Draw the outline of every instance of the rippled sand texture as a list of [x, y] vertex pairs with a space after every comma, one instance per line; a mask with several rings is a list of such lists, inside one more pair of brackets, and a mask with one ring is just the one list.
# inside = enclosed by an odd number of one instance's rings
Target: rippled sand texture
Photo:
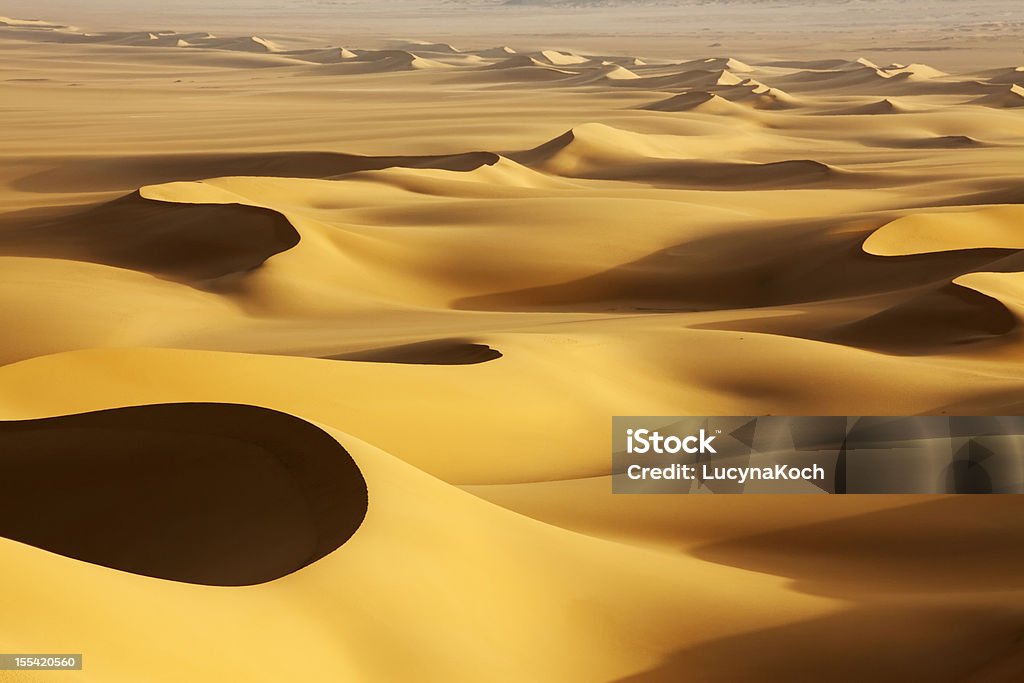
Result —
[[938, 67], [877, 50], [868, 57], [791, 54], [784, 43], [728, 57], [716, 48], [614, 52], [370, 39], [340, 46], [296, 33], [263, 37], [221, 31], [109, 30], [0, 18], [0, 420], [0, 477], [19, 494], [0, 503], [0, 652], [83, 652], [84, 673], [17, 675], [16, 681], [483, 681], [532, 682], [1021, 680], [1024, 675], [1024, 502], [1017, 497], [611, 496], [610, 421], [613, 414], [1019, 414], [1024, 406], [1024, 66], [944, 51]]

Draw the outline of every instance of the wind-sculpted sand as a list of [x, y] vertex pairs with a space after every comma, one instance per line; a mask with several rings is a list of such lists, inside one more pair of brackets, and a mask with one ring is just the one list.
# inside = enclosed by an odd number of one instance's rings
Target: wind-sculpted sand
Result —
[[0, 504], [1, 652], [84, 652], [83, 681], [568, 681], [1019, 680], [1024, 673], [1020, 497], [611, 496], [611, 415], [1017, 414], [1024, 409], [1024, 66], [1004, 63], [939, 68], [878, 49], [865, 58], [792, 56], [784, 44], [749, 54], [682, 51], [676, 57], [496, 44], [474, 47], [404, 40], [330, 43], [305, 37], [157, 30], [112, 31], [0, 18], [0, 163], [0, 470], [11, 492]]

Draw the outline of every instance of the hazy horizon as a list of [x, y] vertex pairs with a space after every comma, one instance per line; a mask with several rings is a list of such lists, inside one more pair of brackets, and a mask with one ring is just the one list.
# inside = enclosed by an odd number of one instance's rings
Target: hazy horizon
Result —
[[972, 62], [978, 66], [1020, 59], [1019, 34], [1024, 28], [1024, 13], [1016, 3], [1005, 0], [964, 3], [951, 0], [895, 2], [891, 0], [721, 0], [717, 2], [686, 0], [637, 0], [633, 2], [540, 0], [489, 1], [466, 0], [438, 3], [404, 0], [383, 5], [365, 0], [291, 0], [277, 4], [256, 0], [207, 2], [187, 0], [172, 5], [155, 1], [107, 0], [85, 4], [72, 0], [10, 0], [1, 12], [8, 17], [70, 24], [87, 31], [120, 30], [209, 30], [225, 35], [259, 35], [307, 40], [312, 44], [357, 44], [372, 47], [394, 38], [449, 42], [474, 47], [513, 44], [527, 48], [556, 47], [580, 50], [636, 52], [655, 57], [689, 56], [710, 48], [719, 53], [766, 56], [778, 53], [774, 46], [784, 46], [786, 54], [865, 56], [907, 61], [928, 61], [939, 66]]

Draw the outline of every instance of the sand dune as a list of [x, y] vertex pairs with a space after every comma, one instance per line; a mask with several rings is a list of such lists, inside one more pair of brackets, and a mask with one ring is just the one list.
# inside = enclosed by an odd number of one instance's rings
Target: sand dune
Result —
[[1014, 84], [998, 92], [992, 93], [974, 101], [974, 103], [993, 107], [1006, 108], [1013, 108], [1024, 107], [1024, 86], [1016, 84]]
[[595, 80], [609, 80], [616, 81], [637, 79], [640, 78], [637, 74], [622, 66], [612, 64], [601, 70], [598, 76]]
[[716, 86], [723, 86], [736, 85], [742, 82], [744, 78], [728, 70], [712, 70], [696, 69], [657, 75], [646, 75], [630, 84], [630, 87], [634, 87], [655, 90], [670, 90], [684, 88], [708, 88]]
[[1019, 272], [1001, 273], [980, 272], [967, 274], [957, 278], [954, 283], [958, 285], [978, 292], [998, 302], [1009, 310], [1018, 324], [1024, 320], [1024, 284]]
[[14, 23], [9, 21], [4, 23], [10, 26], [27, 30], [22, 35], [35, 40], [65, 43], [88, 43], [123, 46], [148, 47], [200, 47], [207, 49], [263, 53], [280, 52], [285, 49], [273, 41], [257, 36], [218, 37], [208, 32], [193, 32], [179, 33], [175, 31], [127, 31], [85, 32], [75, 28], [42, 22], [32, 23]]
[[642, 107], [648, 110], [666, 112], [677, 112], [698, 110], [719, 113], [726, 113], [737, 110], [733, 104], [720, 95], [705, 91], [694, 91], [673, 96]]
[[210, 38], [202, 42], [202, 46], [206, 48], [247, 52], [266, 52], [270, 53], [283, 51], [283, 48], [272, 41], [266, 39], [258, 36], [250, 36], [239, 38]]
[[1017, 206], [992, 206], [981, 208], [935, 213], [920, 212], [899, 218], [887, 224], [871, 234], [864, 244], [866, 253], [882, 256], [897, 256], [969, 249], [1024, 249], [1024, 237], [1018, 228], [1024, 216], [1024, 208]]
[[517, 55], [492, 64], [479, 67], [479, 72], [475, 74], [464, 74], [460, 76], [460, 82], [471, 83], [480, 83], [488, 85], [499, 85], [505, 83], [526, 83], [563, 82], [579, 78], [580, 74], [560, 68], [547, 65], [527, 55]]
[[1006, 68], [996, 70], [987, 74], [987, 78], [990, 83], [997, 84], [1020, 84], [1024, 83], [1024, 66], [1018, 66], [1014, 67]]
[[[539, 61], [534, 57], [527, 55], [514, 55], [512, 56], [505, 56], [501, 61], [484, 67], [488, 70], [494, 70], [517, 69], [525, 67], [539, 67], [546, 70], [547, 65]], [[552, 70], [558, 73], [569, 74], [574, 74], [572, 72], [557, 70]]]
[[373, 50], [360, 52], [353, 58], [322, 67], [321, 73], [361, 74], [384, 73], [398, 71], [436, 69], [444, 69], [450, 66], [436, 60], [420, 56], [414, 53], [402, 50]]
[[822, 340], [897, 354], [918, 355], [940, 352], [945, 349], [1001, 338], [1017, 329], [1017, 321], [1007, 308], [998, 301], [956, 284], [950, 283], [913, 296], [864, 318], [819, 330], [813, 337]]
[[31, 192], [45, 192], [56, 185], [81, 192], [102, 192], [131, 190], [140, 186], [182, 180], [199, 180], [211, 177], [238, 176], [254, 176], [308, 178], [333, 178], [356, 172], [397, 167], [446, 169], [456, 171], [467, 171], [498, 162], [498, 155], [490, 152], [476, 152], [436, 155], [367, 156], [328, 152], [287, 151], [214, 154], [205, 153], [185, 154], [164, 151], [151, 156], [115, 157], [105, 155], [85, 160], [71, 160], [59, 167], [23, 176], [13, 181], [15, 187]]
[[437, 340], [372, 349], [332, 356], [333, 359], [354, 361], [434, 365], [461, 365], [481, 363], [501, 358], [502, 354], [488, 345], [456, 340]]
[[175, 404], [147, 406], [41, 420], [0, 423], [0, 436], [5, 453], [0, 462], [5, 478], [18, 479], [19, 486], [5, 495], [0, 506], [0, 535], [87, 562], [154, 577], [210, 585], [244, 585], [274, 580], [318, 560], [339, 547], [359, 528], [367, 509], [366, 485], [356, 466], [334, 439], [311, 425], [281, 413], [239, 405], [215, 404]]
[[[819, 162], [811, 160], [788, 160], [763, 164], [735, 162], [720, 162], [695, 158], [696, 149], [688, 147], [686, 137], [643, 134], [596, 124], [587, 124], [578, 127], [534, 149], [513, 155], [516, 160], [547, 172], [577, 178], [610, 179], [668, 183], [680, 186], [724, 189], [779, 184], [801, 184], [842, 179], [850, 176]], [[675, 97], [652, 106], [658, 111], [673, 110], [688, 105], [692, 109], [712, 107], [721, 114], [724, 100], [701, 93]]]
[[505, 58], [517, 54], [517, 51], [511, 47], [507, 46], [500, 46], [493, 48], [489, 48], [475, 51], [475, 54], [487, 58]]
[[834, 187], [857, 181], [856, 176], [813, 160], [789, 160], [764, 164], [719, 162], [697, 160], [693, 161], [656, 161], [621, 167], [604, 173], [596, 172], [587, 173], [581, 177], [650, 182], [659, 185], [716, 190], [732, 190], [753, 188], [802, 187], [824, 183]]
[[752, 66], [732, 57], [717, 57], [713, 58], [698, 59], [680, 63], [681, 66], [691, 69], [711, 69], [741, 73], [750, 72], [756, 70]]
[[800, 106], [798, 99], [778, 89], [768, 86], [753, 79], [748, 79], [727, 88], [723, 96], [729, 100], [743, 103], [759, 109], [785, 109]]
[[[850, 225], [838, 224], [833, 232], [815, 225], [776, 225], [774, 231], [749, 231], [742, 233], [747, 248], [740, 252], [721, 253], [714, 235], [688, 240], [638, 260], [583, 279], [545, 287], [503, 293], [461, 302], [465, 307], [593, 310], [608, 310], [612, 301], [633, 311], [690, 311], [746, 309], [901, 292], [917, 286], [949, 283], [954, 277], [997, 263], [1008, 255], [1005, 251], [954, 252], [940, 258], [906, 260], [887, 257], [866, 259], [860, 245], [873, 230], [857, 229], [857, 221]], [[851, 313], [840, 306], [840, 318], [848, 318]], [[765, 316], [765, 324], [772, 324], [774, 316]], [[780, 318], [780, 325], [791, 322]]]
[[[968, 148], [982, 146], [985, 144], [978, 140], [966, 135], [947, 135], [941, 136], [922, 138], [900, 141], [899, 145], [911, 148], [924, 149], [945, 149]], [[887, 144], [893, 145], [895, 143], [891, 141]]]
[[823, 71], [834, 71], [844, 69], [855, 69], [865, 66], [878, 69], [878, 65], [863, 57], [853, 60], [843, 59], [820, 59], [798, 60], [777, 60], [765, 62], [763, 67], [796, 70]]
[[[842, 681], [923, 676], [941, 678], [956, 670], [981, 680], [1010, 680], [1020, 668], [1019, 652], [1012, 644], [1013, 624], [1020, 620], [1016, 609], [986, 597], [987, 587], [1015, 585], [1015, 580], [1003, 573], [1001, 562], [983, 560], [996, 546], [989, 541], [1016, 532], [1015, 523], [1004, 524], [1005, 506], [1018, 507], [1016, 501], [994, 497], [982, 501], [962, 496], [867, 514], [712, 544], [697, 551], [700, 556], [773, 573], [784, 573], [812, 592], [842, 595], [862, 605], [797, 627], [726, 639], [709, 648], [688, 648], [677, 654], [674, 668], [671, 663], [625, 680], [638, 683], [669, 680], [674, 670], [714, 671], [706, 680], [780, 679], [797, 667], [809, 676]], [[861, 645], [880, 637], [894, 646], [869, 659], [855, 654]], [[795, 656], [782, 644], [795, 641], [818, 643], [814, 651]], [[939, 597], [952, 588], [953, 575], [965, 594], [976, 597], [961, 599]], [[921, 561], [946, 567], [948, 571], [921, 576]], [[794, 558], [806, 558], [809, 551], [818, 558], [807, 565]], [[934, 656], [933, 644], [942, 642], [942, 656]], [[737, 650], [751, 654], [741, 658], [728, 656]], [[721, 660], [730, 662], [723, 670], [713, 664]], [[933, 528], [943, 541], [934, 544]]]
[[899, 101], [892, 98], [883, 98], [883, 99], [867, 104], [831, 111], [832, 114], [848, 116], [851, 115], [880, 115], [904, 113], [911, 110], [906, 105]]
[[299, 242], [299, 235], [287, 220], [274, 212], [248, 206], [232, 205], [172, 204], [151, 200], [143, 193], [138, 192], [70, 216], [25, 223], [5, 230], [0, 238], [0, 248], [6, 255], [35, 256], [88, 261], [138, 270], [181, 281], [200, 282], [252, 271], [273, 255], [291, 248]]
[[912, 79], [918, 79], [925, 80], [943, 77], [949, 75], [926, 64], [915, 64], [893, 64], [883, 68], [885, 72], [891, 74], [909, 74]]
[[[9, 363], [46, 353], [86, 348], [173, 344], [190, 330], [205, 329], [242, 318], [242, 313], [236, 304], [217, 295], [144, 273], [85, 262], [35, 257], [4, 257], [0, 258], [4, 274], [4, 286], [0, 291], [0, 304], [7, 319], [19, 321], [19, 335], [8, 339], [0, 351], [0, 363]], [[45, 303], [59, 297], [69, 303], [58, 313]], [[176, 329], [167, 329], [163, 323], [174, 320]], [[40, 291], [39, 282], [47, 282], [46, 292]]]
[[779, 77], [779, 82], [784, 85], [797, 86], [812, 86], [817, 89], [830, 89], [860, 87], [868, 85], [877, 87], [887, 80], [895, 79], [900, 82], [906, 82], [912, 74], [906, 72], [897, 74], [890, 73], [868, 62], [859, 60], [836, 69], [821, 70], [807, 69]]
[[595, 123], [589, 123], [577, 127], [533, 149], [513, 156], [516, 161], [551, 172], [570, 176], [581, 173], [587, 173], [590, 169], [618, 168], [625, 162], [647, 159], [664, 159], [685, 158], [691, 155], [686, 140], [675, 136], [642, 134]]
[[301, 50], [287, 51], [287, 55], [301, 60], [307, 62], [319, 64], [332, 64], [352, 59], [358, 58], [358, 54], [347, 48], [320, 48], [309, 50]]
[[544, 50], [538, 53], [538, 57], [555, 66], [566, 66], [584, 64], [588, 62], [588, 58], [570, 53], [553, 50]]
[[[712, 91], [706, 90], [694, 90], [667, 98], [642, 108], [654, 111], [703, 111], [722, 114], [738, 114], [746, 107], [771, 110], [786, 109], [800, 106], [799, 100], [775, 88], [771, 88], [750, 78], [739, 83], [716, 88]], [[745, 106], [736, 107], [733, 103]]]
[[426, 53], [459, 54], [463, 52], [449, 43], [420, 41], [412, 41], [401, 43], [398, 47], [403, 50], [412, 51], [417, 51]]

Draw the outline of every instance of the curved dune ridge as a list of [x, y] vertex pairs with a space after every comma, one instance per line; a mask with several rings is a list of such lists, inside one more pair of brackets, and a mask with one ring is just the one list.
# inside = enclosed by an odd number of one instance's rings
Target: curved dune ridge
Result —
[[984, 143], [970, 136], [964, 135], [946, 135], [942, 136], [938, 136], [897, 141], [889, 141], [887, 145], [921, 149], [947, 149], [968, 148], [984, 146]]
[[835, 110], [829, 113], [839, 115], [875, 115], [896, 114], [910, 111], [906, 105], [892, 98], [885, 98], [871, 103]]
[[341, 547], [359, 528], [368, 509], [366, 484], [356, 464], [336, 440], [312, 424], [280, 412], [251, 406], [213, 403], [182, 403], [128, 407], [54, 418], [0, 422], [0, 473], [5, 481], [14, 482], [0, 499], [0, 536], [90, 563], [157, 578], [207, 585], [240, 586], [267, 582], [301, 569]]
[[1024, 66], [1017, 66], [1013, 67], [998, 69], [987, 74], [987, 82], [993, 84], [1024, 84]]
[[[521, 68], [538, 67], [541, 69], [547, 69], [547, 65], [541, 62], [534, 57], [526, 54], [519, 54], [512, 53], [505, 55], [500, 55], [501, 61], [488, 65], [483, 69], [488, 70], [518, 69]], [[573, 72], [560, 71], [556, 73], [569, 74]]]
[[709, 69], [727, 70], [732, 72], [743, 73], [755, 71], [754, 67], [742, 61], [732, 57], [713, 57], [687, 61], [678, 65], [694, 69], [698, 68]]
[[[853, 322], [846, 322], [817, 331], [809, 336], [823, 340], [905, 354], [924, 354], [945, 348], [1003, 337], [1017, 329], [1020, 322], [1019, 273], [1004, 274], [967, 272]], [[1024, 243], [1017, 228], [1024, 215], [1018, 206], [997, 206], [941, 213], [914, 213], [889, 222], [869, 235], [861, 247], [866, 254], [886, 257], [908, 257], [966, 250], [1022, 250]], [[1018, 259], [1003, 260], [1008, 268], [1019, 268]], [[992, 259], [992, 266], [1001, 263], [999, 255]]]
[[1015, 83], [975, 100], [974, 103], [997, 108], [1017, 108], [1024, 107], [1024, 85]]
[[781, 90], [767, 85], [751, 78], [729, 87], [723, 90], [723, 97], [732, 101], [747, 104], [757, 109], [764, 109], [775, 110], [792, 108], [802, 105], [799, 99]]
[[718, 111], [726, 111], [730, 108], [731, 104], [718, 94], [706, 91], [695, 91], [675, 95], [641, 107], [646, 110], [666, 112], [677, 112], [712, 109]]
[[1000, 303], [1011, 313], [1018, 322], [1024, 322], [1024, 273], [1018, 272], [976, 272], [963, 275], [954, 280], [954, 284], [975, 291]]
[[535, 58], [525, 54], [510, 56], [494, 63], [481, 66], [476, 74], [463, 76], [462, 81], [472, 83], [480, 83], [488, 85], [493, 85], [503, 83], [564, 83], [571, 79], [579, 78], [581, 74], [541, 62]]
[[329, 48], [322, 48], [292, 51], [290, 54], [295, 57], [304, 61], [317, 64], [332, 64], [358, 58], [358, 54], [350, 49], [343, 47], [333, 47]]
[[591, 174], [587, 177], [650, 182], [678, 187], [725, 190], [783, 187], [802, 187], [825, 184], [840, 185], [857, 180], [856, 176], [814, 160], [799, 159], [767, 163], [719, 162], [706, 160], [653, 162], [628, 168], [622, 168]]
[[[458, 302], [459, 308], [491, 310], [557, 310], [606, 311], [610, 310], [680, 312], [739, 310], [835, 301], [839, 313], [814, 324], [817, 315], [808, 316], [809, 326], [801, 326], [792, 316], [764, 319], [764, 329], [779, 333], [816, 337], [821, 329], [850, 323], [923, 293], [919, 288], [942, 289], [958, 276], [1002, 264], [1001, 269], [1017, 269], [1020, 264], [1010, 259], [1008, 250], [973, 250], [895, 258], [872, 258], [861, 246], [873, 229], [824, 230], [819, 224], [803, 225], [773, 225], [771, 229], [692, 238], [641, 258], [582, 278], [550, 285], [469, 298]], [[949, 298], [942, 301], [923, 300], [921, 305], [941, 317], [959, 306]], [[843, 300], [880, 296], [886, 298], [846, 310]], [[1007, 329], [1005, 311], [994, 308], [1001, 321], [983, 328], [999, 332]], [[973, 298], [965, 305], [982, 304], [989, 310], [991, 301]], [[737, 239], [745, 246], [742, 250], [725, 248]], [[893, 324], [900, 322], [899, 316], [891, 315]]]
[[380, 51], [365, 51], [328, 69], [338, 68], [343, 73], [378, 73], [394, 71], [440, 69], [448, 68], [447, 64], [404, 50], [382, 50]]
[[926, 64], [913, 63], [911, 64], [893, 64], [884, 68], [885, 72], [891, 74], [909, 74], [912, 78], [917, 79], [925, 80], [943, 77], [949, 75]]
[[515, 161], [553, 173], [569, 175], [602, 170], [615, 170], [624, 164], [647, 159], [668, 159], [689, 158], [691, 154], [685, 137], [680, 136], [639, 133], [597, 123], [586, 123], [578, 126], [530, 150], [509, 155]]
[[238, 204], [184, 204], [153, 201], [138, 191], [119, 199], [61, 218], [32, 221], [0, 233], [0, 251], [7, 255], [52, 257], [86, 261], [150, 272], [159, 276], [185, 282], [201, 282], [254, 270], [272, 256], [294, 247], [300, 240], [299, 232], [276, 211]]
[[930, 212], [919, 212], [895, 219], [872, 233], [865, 241], [863, 247], [867, 253], [879, 256], [898, 256], [970, 249], [1024, 249], [1024, 232], [1020, 231], [1024, 219], [1024, 207], [1016, 205], [1007, 205], [965, 209], [951, 210], [940, 213]]
[[905, 355], [923, 355], [940, 352], [944, 349], [1001, 338], [1018, 328], [1019, 321], [1012, 311], [999, 299], [967, 285], [958, 278], [950, 283], [936, 287], [858, 320], [822, 328], [809, 333], [808, 337], [841, 344]]
[[[518, 162], [545, 172], [576, 178], [639, 181], [683, 187], [718, 189], [801, 185], [827, 182], [852, 183], [857, 176], [814, 160], [798, 159], [759, 163], [736, 161], [719, 161], [701, 157], [711, 151], [704, 143], [683, 136], [640, 133], [589, 122], [575, 128], [533, 149], [508, 155]], [[716, 96], [706, 97], [680, 96], [671, 106], [703, 101], [704, 105], [716, 103]]]
[[500, 156], [491, 152], [472, 152], [436, 155], [392, 155], [372, 156], [318, 151], [281, 151], [269, 152], [209, 154], [205, 153], [181, 154], [170, 153], [128, 158], [106, 157], [70, 161], [56, 168], [26, 175], [14, 180], [14, 187], [33, 192], [48, 192], [55, 186], [90, 192], [136, 189], [140, 186], [183, 180], [200, 180], [215, 177], [238, 176], [255, 176], [303, 178], [334, 178], [357, 172], [400, 167], [460, 171], [468, 171], [497, 163]]
[[501, 358], [501, 352], [485, 344], [477, 343], [456, 339], [441, 339], [370, 349], [329, 356], [330, 359], [369, 362], [432, 365], [469, 365], [487, 362]]
[[538, 53], [538, 57], [545, 60], [549, 63], [556, 66], [566, 66], [584, 64], [591, 60], [585, 57], [566, 52], [561, 52], [554, 50], [543, 50]]
[[790, 64], [791, 73], [780, 75], [779, 82], [790, 87], [812, 88], [819, 90], [850, 90], [860, 87], [878, 87], [889, 91], [894, 90], [904, 93], [928, 92], [934, 90], [932, 82], [948, 75], [925, 64], [914, 64], [906, 65], [894, 64], [887, 67], [881, 67], [869, 60], [861, 58], [853, 61], [833, 63], [824, 62], [819, 69], [812, 65]]
[[708, 90], [692, 90], [646, 105], [641, 108], [652, 111], [673, 112], [695, 111], [719, 114], [736, 114], [744, 109], [738, 105], [763, 110], [781, 110], [802, 106], [800, 100], [778, 89], [770, 87], [753, 79], [746, 79], [741, 82]]
[[627, 81], [641, 78], [636, 73], [623, 66], [614, 64], [609, 64], [603, 66], [600, 70], [591, 75], [585, 75], [582, 79], [592, 82], [609, 81]]

